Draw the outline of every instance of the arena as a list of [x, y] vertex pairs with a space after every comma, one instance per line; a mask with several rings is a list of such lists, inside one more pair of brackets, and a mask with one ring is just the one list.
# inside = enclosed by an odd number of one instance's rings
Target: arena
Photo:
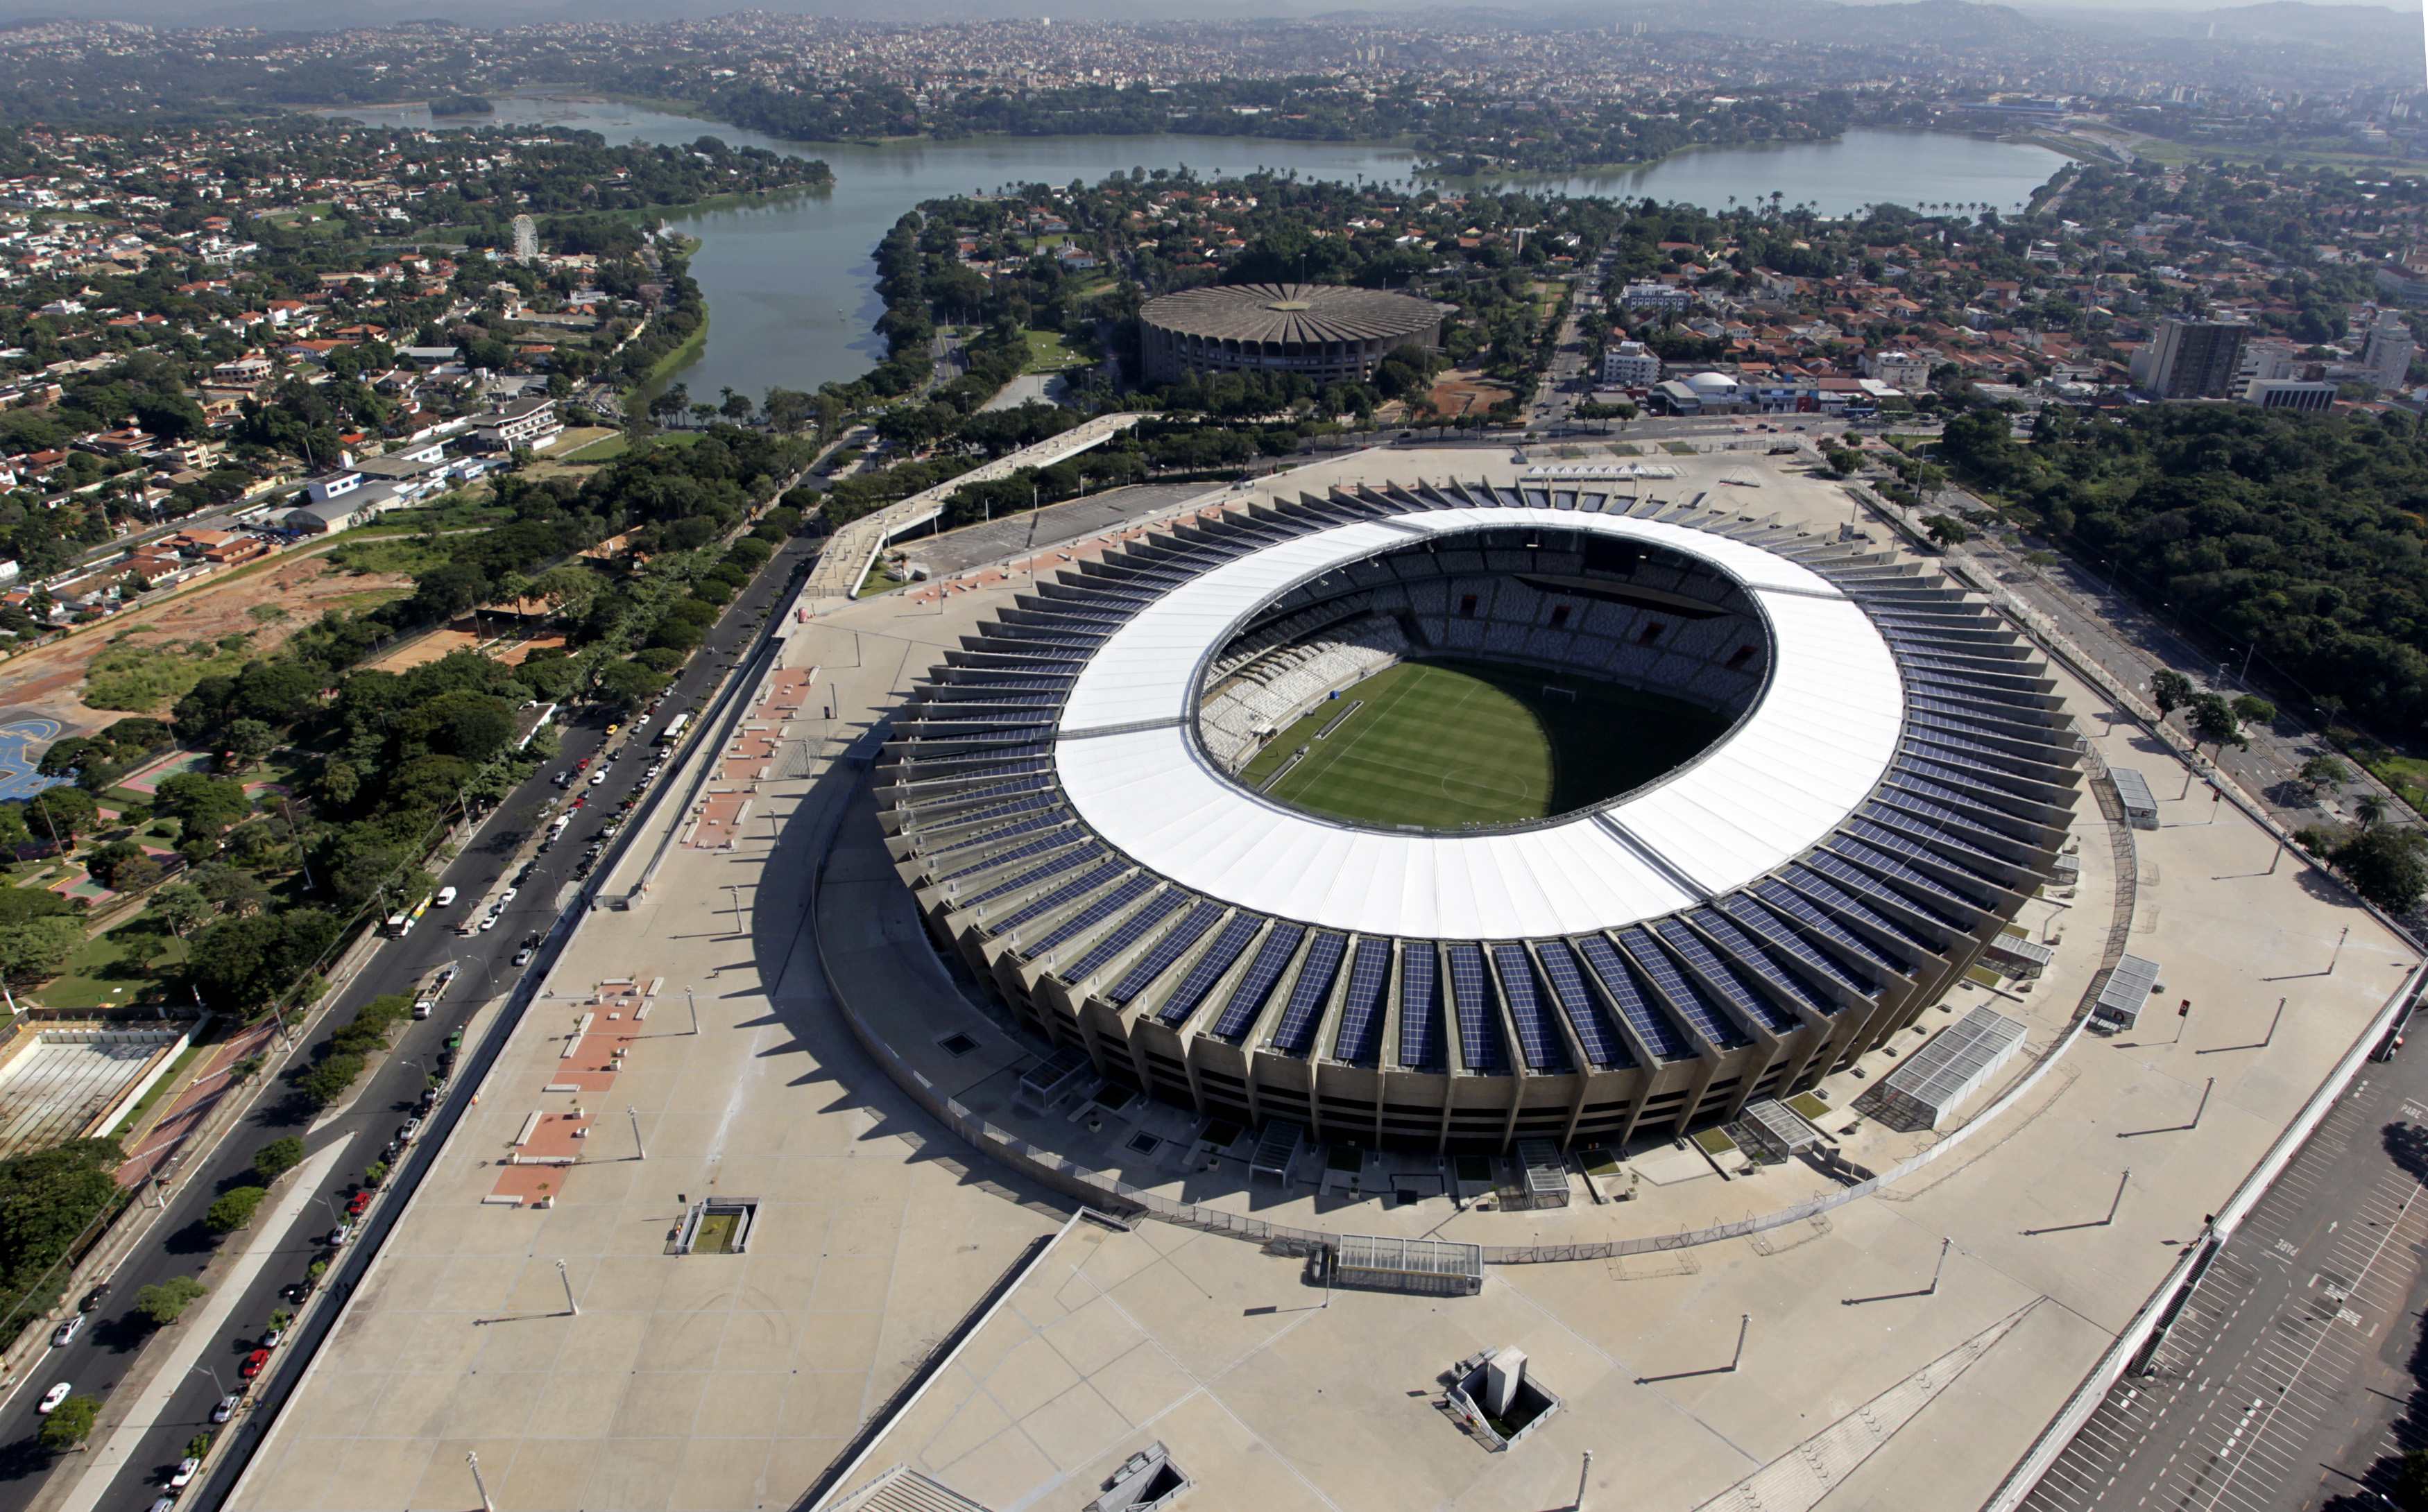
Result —
[[1437, 347], [1444, 307], [1423, 299], [1375, 289], [1304, 284], [1207, 286], [1153, 299], [1140, 307], [1145, 374], [1150, 383], [1177, 382], [1191, 374], [1251, 371], [1301, 374], [1317, 383], [1363, 380], [1394, 351], [1410, 344], [1430, 351]]
[[[1083, 1072], [1251, 1127], [1277, 1121], [1361, 1144], [1496, 1151], [1619, 1142], [1738, 1118], [1752, 1100], [1801, 1093], [1884, 1043], [1947, 991], [2055, 868], [2082, 778], [2075, 731], [2030, 648], [1958, 591], [1816, 534], [1652, 499], [1639, 481], [1673, 469], [1632, 464], [1582, 479], [1338, 488], [1176, 526], [1021, 593], [940, 666], [895, 720], [878, 788], [892, 854], [933, 937]], [[1506, 705], [1468, 717], [1484, 687]]]

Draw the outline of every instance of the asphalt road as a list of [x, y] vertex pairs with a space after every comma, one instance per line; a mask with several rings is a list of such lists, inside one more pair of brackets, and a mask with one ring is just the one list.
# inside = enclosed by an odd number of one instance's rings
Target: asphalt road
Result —
[[2025, 1504], [2028, 1512], [2163, 1508], [2170, 1512], [2270, 1512], [2281, 1508], [2380, 1506], [2389, 1462], [2372, 1460], [2401, 1440], [2389, 1431], [2415, 1389], [2410, 1369], [2428, 1277], [2428, 1054], [2418, 1044], [2390, 1063], [2371, 1064], [2213, 1261], [2140, 1375], [2127, 1372]]
[[[408, 1024], [391, 1054], [367, 1078], [350, 1109], [315, 1133], [312, 1115], [274, 1090], [205, 1159], [187, 1162], [168, 1197], [168, 1212], [111, 1275], [111, 1292], [74, 1342], [25, 1363], [23, 1380], [0, 1405], [0, 1512], [20, 1512], [36, 1502], [56, 1461], [37, 1444], [39, 1396], [54, 1381], [106, 1398], [98, 1446], [116, 1421], [107, 1398], [122, 1386], [152, 1332], [134, 1316], [134, 1297], [144, 1285], [199, 1273], [217, 1246], [200, 1220], [221, 1191], [250, 1182], [253, 1154], [274, 1138], [303, 1136], [311, 1154], [348, 1142], [321, 1197], [303, 1208], [229, 1316], [228, 1338], [207, 1344], [200, 1360], [232, 1389], [258, 1333], [317, 1257], [356, 1179], [419, 1102], [426, 1067], [484, 1001], [542, 978], [559, 940], [560, 900], [584, 850], [648, 766], [646, 739], [676, 713], [697, 709], [727, 669], [748, 654], [768, 629], [763, 619], [817, 552], [812, 539], [790, 540], [733, 603], [660, 703], [653, 724], [613, 737], [621, 751], [596, 787], [582, 774], [563, 793], [552, 778], [608, 745], [605, 715], [588, 716], [564, 731], [561, 754], [509, 796], [439, 880], [460, 892], [451, 910], [433, 910], [407, 937], [384, 943], [311, 1036], [315, 1045], [344, 1025], [361, 1004], [381, 994], [409, 991], [451, 960], [459, 975], [431, 1020]], [[425, 1137], [409, 1148], [368, 1213], [355, 1241], [335, 1255], [323, 1288], [352, 1287], [523, 1005], [519, 994], [463, 1052]], [[148, 1507], [219, 1400], [215, 1384], [190, 1372], [99, 1503], [100, 1508]], [[265, 1387], [225, 1430], [244, 1437], [188, 1505], [215, 1505], [336, 1314], [323, 1297], [298, 1336], [283, 1347]], [[464, 936], [454, 930], [506, 877], [551, 805], [577, 794], [589, 800], [533, 869], [494, 929]], [[548, 939], [527, 969], [511, 964], [518, 945], [534, 932]], [[288, 1191], [281, 1185], [263, 1207], [265, 1215]]]

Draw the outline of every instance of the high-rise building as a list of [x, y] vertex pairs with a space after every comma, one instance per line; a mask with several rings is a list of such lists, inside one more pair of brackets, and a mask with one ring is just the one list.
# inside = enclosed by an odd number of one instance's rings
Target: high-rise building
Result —
[[2382, 388], [2398, 388], [2403, 386], [2417, 347], [2410, 328], [2392, 311], [2380, 311], [2371, 327], [2363, 348], [2361, 365], [2372, 382]]
[[1605, 348], [1600, 377], [1603, 384], [1630, 387], [1649, 387], [1661, 380], [1662, 359], [1640, 341], [1625, 340]]
[[2245, 322], [2169, 318], [2161, 320], [2152, 341], [2134, 360], [2134, 380], [2148, 394], [2162, 401], [2236, 396], [2243, 350], [2253, 329]]

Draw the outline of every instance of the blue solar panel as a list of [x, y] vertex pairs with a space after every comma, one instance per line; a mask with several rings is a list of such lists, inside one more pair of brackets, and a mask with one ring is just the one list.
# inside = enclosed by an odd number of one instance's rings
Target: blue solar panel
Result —
[[1402, 951], [1399, 1060], [1403, 1068], [1435, 1072], [1447, 1067], [1447, 1048], [1442, 1017], [1437, 961], [1433, 944], [1416, 941]]
[[1115, 1005], [1125, 1005], [1171, 966], [1221, 915], [1224, 905], [1201, 900], [1147, 955], [1140, 959], [1107, 995]]
[[1126, 863], [1113, 859], [1093, 867], [1077, 879], [1062, 884], [1044, 896], [999, 920], [992, 921], [992, 929], [997, 933], [1007, 932], [1035, 918], [1062, 907], [1107, 882], [1125, 868]]
[[1980, 858], [1991, 868], [2003, 868], [2015, 864], [1977, 844], [1979, 840], [1998, 838], [1958, 812], [1894, 787], [1883, 787], [1878, 800], [1864, 804], [1862, 814], [1886, 826], [1914, 831], [1939, 841], [1968, 856]]
[[1692, 1059], [1698, 1054], [1690, 1040], [1653, 1000], [1623, 956], [1601, 935], [1582, 937], [1577, 946], [1590, 969], [1643, 1044], [1664, 1062]]
[[1763, 940], [1776, 953], [1786, 955], [1814, 978], [1825, 979], [1866, 996], [1877, 996], [1878, 983], [1868, 975], [1861, 975], [1816, 946], [1778, 913], [1744, 895], [1733, 895], [1720, 901], [1720, 907], [1732, 920]]
[[[1807, 888], [1829, 904], [1854, 903], [1861, 907], [1860, 916], [1885, 924], [1906, 938], [1935, 953], [1935, 949], [1896, 914], [1880, 914], [1871, 905], [1889, 904], [1916, 913], [1955, 933], [1966, 931], [1952, 916], [1918, 899], [1908, 896], [1846, 859], [1824, 850], [1810, 853], [1803, 862], [1806, 872], [1818, 875], [1809, 879], [1836, 883], [1835, 894], [1818, 887]], [[1788, 874], [1800, 886], [1806, 886], [1809, 879], [1792, 868]]]
[[[1753, 936], [1717, 910], [1707, 908], [1695, 911], [1690, 916], [1694, 924], [1717, 944], [1732, 970], [1751, 975], [1795, 1002], [1800, 1002], [1824, 1017], [1838, 1013], [1840, 1005], [1761, 946]], [[1778, 1011], [1787, 1021], [1772, 1025], [1783, 1032], [1799, 1023], [1785, 1008]], [[1764, 998], [1764, 1006], [1772, 1006], [1771, 999]]]
[[1453, 1002], [1464, 1065], [1471, 1072], [1492, 1073], [1508, 1070], [1507, 1051], [1482, 950], [1474, 945], [1447, 945]]
[[1889, 782], [1882, 790], [1881, 797], [1903, 806], [1910, 804], [1919, 812], [1932, 812], [1951, 815], [1973, 828], [2032, 845], [2032, 823], [1987, 802], [1976, 792], [1948, 786], [1916, 774], [1900, 764], [1893, 764]]
[[1750, 1037], [1725, 1014], [1699, 984], [1689, 978], [1642, 927], [1632, 927], [1620, 932], [1620, 940], [1634, 963], [1689, 1023], [1714, 1044], [1723, 1049], [1742, 1047], [1753, 1043]]
[[1050, 932], [1025, 952], [1032, 956], [1040, 956], [1058, 947], [1114, 915], [1158, 884], [1158, 879], [1149, 876], [1135, 876], [1090, 904]]
[[948, 881], [1018, 862], [1031, 856], [1044, 853], [1079, 838], [1075, 830], [1067, 833], [1050, 834], [1025, 843], [1007, 852], [992, 855], [964, 866], [958, 870], [939, 877], [938, 880]]
[[[957, 907], [972, 907], [1037, 884], [1072, 867], [1098, 858], [1103, 854], [1097, 846], [1074, 846], [1067, 854], [1057, 856], [1035, 867], [1026, 869], [1019, 876], [957, 901]], [[1058, 839], [1049, 844], [1058, 845], [1063, 843]]]
[[[1919, 841], [1862, 819], [1851, 819], [1844, 827], [1843, 835], [1853, 837], [1847, 844], [1862, 843], [1888, 855], [1926, 863], [1944, 870], [1955, 872], [1980, 889], [1984, 896], [1993, 895], [1997, 885], [1977, 875], [1955, 858], [1942, 854]], [[1944, 891], [1953, 884], [1943, 884]]]
[[1050, 775], [1037, 774], [962, 790], [947, 796], [903, 805], [910, 811], [922, 816], [937, 815], [964, 805], [980, 805], [1013, 794], [1032, 793], [1051, 782]]
[[[1544, 978], [1574, 1031], [1589, 1065], [1597, 1069], [1626, 1069], [1635, 1064], [1614, 1023], [1584, 983], [1575, 953], [1567, 941], [1554, 939], [1538, 943], [1536, 950]], [[1502, 969], [1505, 978], [1509, 969], [1504, 961]]]
[[1168, 1027], [1178, 1027], [1197, 1008], [1220, 978], [1231, 967], [1265, 922], [1261, 915], [1240, 912], [1229, 922], [1207, 951], [1195, 962], [1178, 988], [1157, 1013], [1157, 1021]]
[[1653, 927], [1661, 941], [1698, 972], [1698, 980], [1707, 983], [1745, 1015], [1766, 1026], [1777, 1033], [1796, 1027], [1800, 1021], [1789, 1011], [1776, 1006], [1747, 983], [1742, 976], [1682, 924], [1673, 919], [1657, 922]]
[[1829, 842], [1829, 848], [1876, 872], [1883, 874], [1920, 893], [1959, 908], [1977, 909], [1978, 905], [1894, 857], [1854, 839], [1839, 836]]
[[943, 816], [920, 828], [936, 829], [950, 829], [1028, 814], [1055, 805], [1059, 801], [1058, 795], [1048, 793], [1000, 804], [965, 814]]
[[1058, 813], [1053, 813], [977, 835], [958, 840], [953, 845], [940, 847], [928, 854], [942, 856], [976, 847], [989, 846], [1040, 830], [1068, 824], [1067, 816]]
[[1247, 971], [1237, 985], [1211, 1032], [1218, 1038], [1236, 1044], [1243, 1040], [1262, 1011], [1279, 978], [1306, 931], [1302, 925], [1277, 920]]
[[1347, 936], [1323, 930], [1315, 935], [1271, 1041], [1278, 1052], [1300, 1058], [1305, 1054], [1317, 1029], [1321, 1011], [1346, 950]]
[[1369, 937], [1360, 939], [1353, 963], [1335, 1047], [1335, 1058], [1353, 1065], [1373, 1065], [1379, 1059], [1381, 1034], [1386, 1018], [1386, 1001], [1392, 950], [1389, 939]]
[[1170, 890], [1155, 898], [1122, 922], [1088, 951], [1087, 955], [1061, 976], [1073, 984], [1082, 983], [1123, 951], [1135, 945], [1166, 917], [1189, 901], [1178, 890]]
[[[1889, 975], [1912, 976], [1912, 968], [1894, 959], [1866, 937], [1847, 929], [1809, 897], [1778, 877], [1758, 881], [1754, 890], [1771, 909], [1823, 937], [1847, 954]], [[1797, 868], [1787, 874], [1815, 892], [1825, 889], [1846, 903], [1848, 913], [1893, 931], [1898, 939], [1911, 943], [1911, 936], [1817, 877]]]
[[1520, 1051], [1529, 1069], [1545, 1073], [1563, 1073], [1573, 1069], [1574, 1063], [1565, 1038], [1561, 1035], [1538, 987], [1531, 961], [1523, 945], [1504, 944], [1493, 946], [1493, 957]]

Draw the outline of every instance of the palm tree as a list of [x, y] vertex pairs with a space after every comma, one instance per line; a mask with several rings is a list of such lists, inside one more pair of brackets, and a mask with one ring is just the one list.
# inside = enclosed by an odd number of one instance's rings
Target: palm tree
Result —
[[2390, 808], [2382, 795], [2371, 793], [2364, 795], [2355, 800], [2354, 806], [2354, 816], [2365, 831], [2384, 821]]

